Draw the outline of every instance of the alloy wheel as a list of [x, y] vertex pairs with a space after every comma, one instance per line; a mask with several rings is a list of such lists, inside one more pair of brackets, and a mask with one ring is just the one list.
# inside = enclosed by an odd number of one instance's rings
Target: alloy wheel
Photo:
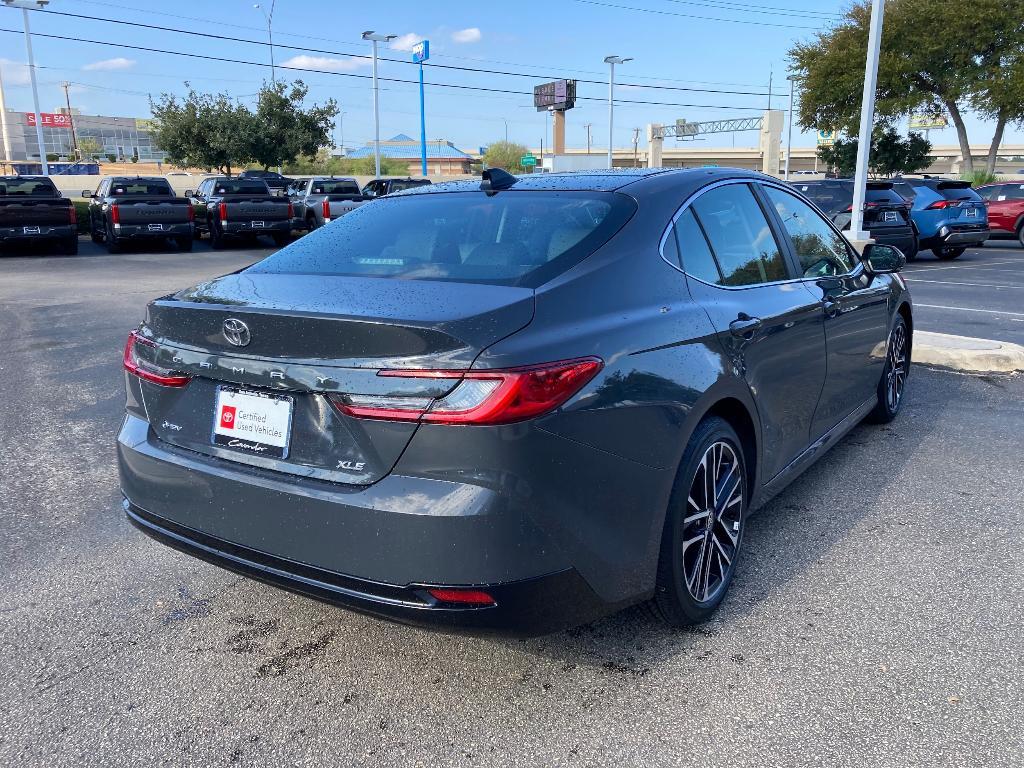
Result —
[[738, 553], [743, 517], [743, 494], [744, 488], [743, 467], [733, 446], [729, 442], [719, 441], [712, 444], [705, 452], [691, 482], [687, 502], [687, 513], [683, 521], [682, 544], [683, 574], [687, 590], [696, 601], [703, 602], [713, 600], [728, 582], [731, 569]]
[[898, 409], [904, 389], [909, 367], [906, 345], [906, 326], [899, 322], [893, 330], [889, 343], [886, 388], [886, 399], [889, 410], [894, 412]]

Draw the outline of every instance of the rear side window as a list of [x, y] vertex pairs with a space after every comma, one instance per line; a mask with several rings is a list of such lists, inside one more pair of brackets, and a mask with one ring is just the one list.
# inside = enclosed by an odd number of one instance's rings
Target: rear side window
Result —
[[844, 274], [852, 270], [853, 262], [846, 247], [845, 238], [837, 232], [814, 210], [796, 197], [773, 187], [763, 187], [789, 236], [805, 277], [812, 278]]
[[916, 196], [916, 192], [913, 186], [908, 183], [894, 183], [893, 188], [903, 198], [908, 201], [913, 201]]
[[173, 196], [172, 189], [166, 181], [153, 180], [153, 181], [113, 182], [110, 194], [114, 196]]
[[589, 255], [613, 236], [635, 211], [635, 202], [625, 195], [603, 192], [504, 191], [494, 194], [477, 191], [386, 197], [360, 207], [249, 268], [255, 272], [391, 277], [404, 279], [443, 280], [537, 287]]
[[796, 188], [815, 204], [821, 210], [831, 215], [848, 210], [852, 204], [853, 184], [822, 182], [813, 184], [796, 184]]
[[0, 180], [0, 196], [57, 196], [57, 191], [52, 182], [47, 179], [27, 179], [9, 178]]
[[866, 191], [865, 201], [869, 203], [874, 203], [886, 205], [903, 205], [905, 202], [904, 198], [894, 189], [886, 188], [873, 188], [869, 186]]
[[981, 199], [979, 195], [969, 186], [961, 186], [956, 183], [947, 186], [941, 183], [937, 187], [938, 194], [948, 200], [971, 200], [976, 201]]
[[264, 181], [240, 179], [235, 179], [231, 180], [218, 180], [214, 186], [214, 194], [241, 195], [265, 195], [269, 194], [269, 190]]
[[1002, 189], [1001, 194], [1005, 195], [1005, 199], [1012, 200], [1020, 200], [1024, 199], [1024, 184], [1007, 184]]
[[675, 230], [680, 256], [683, 268], [686, 272], [696, 278], [712, 284], [722, 284], [722, 276], [708, 243], [692, 211], [688, 209], [677, 218]]
[[744, 184], [731, 184], [708, 191], [697, 198], [691, 206], [710, 244], [722, 276], [718, 282], [722, 285], [737, 287], [786, 280], [788, 276], [783, 256], [761, 209], [749, 187]]
[[312, 194], [348, 194], [359, 195], [360, 191], [357, 184], [353, 181], [344, 181], [327, 180], [323, 181], [314, 181], [312, 187]]
[[393, 181], [391, 185], [391, 192], [395, 192], [407, 189], [428, 185], [431, 182], [424, 180], [407, 180], [405, 181]]

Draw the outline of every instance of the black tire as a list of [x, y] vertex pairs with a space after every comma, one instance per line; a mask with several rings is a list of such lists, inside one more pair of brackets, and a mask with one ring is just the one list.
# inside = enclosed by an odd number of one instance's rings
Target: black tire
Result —
[[211, 220], [209, 223], [209, 228], [211, 247], [215, 250], [221, 250], [226, 246], [225, 239], [215, 222]]
[[[748, 498], [748, 475], [741, 441], [729, 423], [718, 417], [708, 417], [699, 424], [684, 452], [664, 527], [653, 604], [654, 612], [670, 626], [677, 627], [705, 621], [712, 615], [724, 597], [733, 578], [741, 549]], [[715, 493], [703, 493], [698, 489], [707, 488], [705, 470], [712, 462], [716, 468], [710, 476], [715, 478]], [[709, 496], [713, 498], [714, 514], [709, 513]], [[711, 570], [715, 570], [715, 582], [711, 581]], [[705, 456], [719, 456], [706, 460]]]
[[1018, 227], [1016, 234], [1019, 243], [1024, 247], [1024, 221]]
[[311, 214], [306, 217], [306, 227], [307, 231], [312, 231], [318, 228], [318, 223], [315, 215]]
[[186, 235], [184, 236], [175, 237], [175, 243], [180, 251], [185, 252], [191, 252], [193, 249], [193, 236]]
[[58, 252], [63, 255], [77, 255], [79, 251], [79, 240], [77, 234], [61, 239], [58, 246]]
[[89, 226], [90, 232], [90, 236], [93, 243], [100, 244], [104, 241], [104, 234], [101, 232], [96, 230], [94, 221], [90, 216]]
[[911, 361], [912, 339], [906, 322], [902, 316], [898, 315], [888, 339], [886, 351], [886, 362], [877, 387], [878, 402], [867, 418], [872, 422], [881, 424], [893, 421], [899, 413], [904, 399], [906, 382], [909, 376]]
[[908, 262], [915, 261], [920, 250], [920, 244], [918, 236], [915, 231], [912, 243], [905, 254], [906, 259]]
[[123, 250], [121, 241], [115, 236], [109, 223], [108, 222], [104, 240], [105, 240], [108, 253], [113, 254], [119, 254]]
[[932, 249], [933, 254], [939, 259], [946, 261], [953, 260], [957, 258], [965, 252], [966, 247], [950, 246], [940, 246]]
[[283, 247], [291, 241], [290, 233], [273, 233], [271, 236], [276, 247]]

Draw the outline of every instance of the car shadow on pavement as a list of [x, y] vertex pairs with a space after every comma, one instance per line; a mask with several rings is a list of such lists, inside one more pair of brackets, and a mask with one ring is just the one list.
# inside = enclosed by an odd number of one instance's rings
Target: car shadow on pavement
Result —
[[[642, 677], [676, 656], [729, 654], [728, 639], [735, 628], [748, 622], [752, 615], [763, 612], [764, 603], [777, 602], [787, 611], [786, 593], [798, 582], [808, 579], [808, 571], [823, 562], [831, 551], [844, 547], [857, 529], [874, 515], [892, 516], [880, 504], [888, 485], [897, 482], [905, 465], [913, 458], [912, 449], [940, 424], [947, 404], [936, 399], [926, 404], [914, 401], [914, 388], [909, 388], [907, 404], [897, 421], [888, 425], [860, 424], [782, 493], [748, 518], [743, 552], [734, 583], [715, 616], [706, 623], [682, 629], [669, 628], [643, 603], [610, 616], [558, 634], [525, 641], [534, 652], [571, 664], [584, 664]], [[802, 613], [806, 608], [800, 604], [791, 608]]]

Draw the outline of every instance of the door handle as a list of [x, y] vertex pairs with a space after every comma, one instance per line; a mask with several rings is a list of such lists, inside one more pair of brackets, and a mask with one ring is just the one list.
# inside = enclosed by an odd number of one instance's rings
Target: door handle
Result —
[[840, 314], [841, 306], [840, 302], [830, 297], [827, 297], [822, 300], [822, 307], [827, 317], [834, 318]]
[[762, 322], [760, 318], [752, 317], [744, 313], [740, 313], [736, 320], [732, 321], [729, 326], [730, 332], [733, 336], [739, 337], [748, 340], [752, 339], [754, 335], [762, 326]]

